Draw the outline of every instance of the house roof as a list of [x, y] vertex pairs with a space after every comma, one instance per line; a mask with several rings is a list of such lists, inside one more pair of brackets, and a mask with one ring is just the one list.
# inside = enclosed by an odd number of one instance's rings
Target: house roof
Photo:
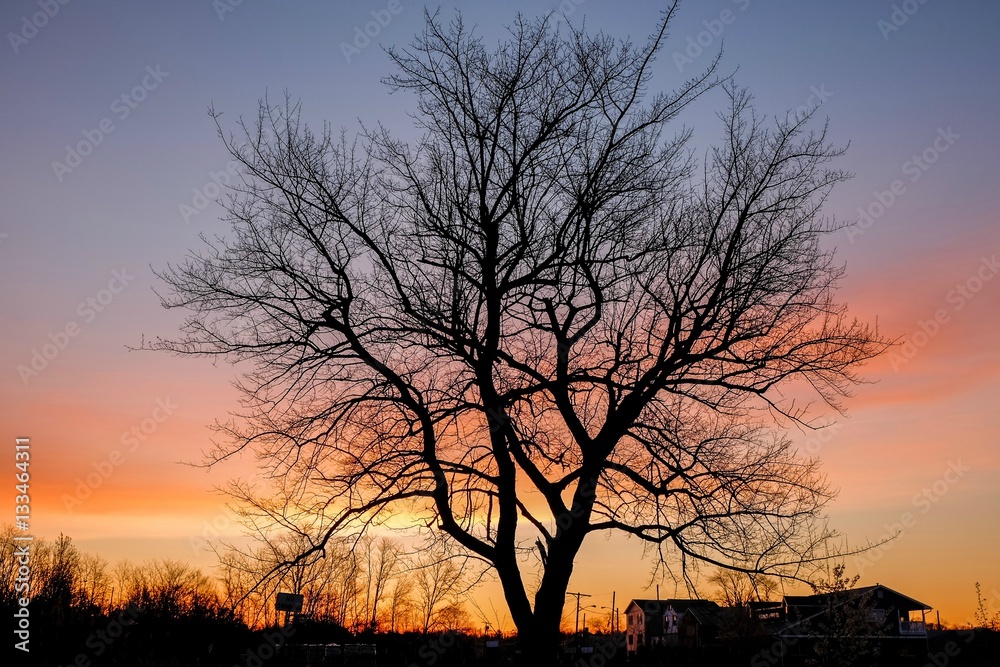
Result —
[[828, 602], [835, 601], [835, 606], [839, 606], [866, 594], [871, 594], [874, 599], [883, 601], [887, 599], [901, 611], [927, 610], [932, 609], [930, 606], [911, 598], [880, 584], [830, 593], [807, 596], [786, 596], [785, 600], [790, 612], [795, 608], [798, 613], [799, 618], [789, 618], [786, 626], [776, 634], [784, 635], [806, 625], [815, 618], [820, 617], [825, 613], [824, 608]]
[[662, 610], [661, 606], [662, 602], [658, 600], [644, 599], [632, 599], [626, 609], [626, 613], [635, 606], [641, 611], [648, 613], [655, 613]]
[[671, 599], [664, 601], [664, 608], [672, 608], [677, 614], [682, 614], [689, 610], [698, 609], [709, 610], [720, 609], [719, 605], [715, 602], [710, 600], [696, 599]]
[[[846, 591], [800, 596], [784, 596], [785, 604], [789, 607], [824, 607], [831, 598], [843, 597], [847, 599], [853, 599], [863, 595], [870, 594], [874, 597], [883, 597], [886, 593], [896, 604], [897, 608], [904, 610], [931, 610], [931, 606], [904, 595], [894, 590], [880, 584], [857, 588]], [[883, 595], [879, 596], [880, 591]]]
[[679, 614], [682, 614], [690, 608], [719, 608], [715, 601], [699, 599], [668, 599], [662, 600], [640, 599], [633, 599], [626, 608], [626, 614], [634, 605], [647, 614], [659, 614], [665, 612], [669, 607]]
[[732, 622], [738, 619], [745, 613], [743, 609], [734, 607], [719, 607], [716, 604], [714, 607], [694, 606], [688, 609], [684, 614], [685, 621], [690, 622], [692, 621], [704, 626], [712, 626], [719, 627]]
[[900, 608], [907, 610], [932, 610], [931, 606], [900, 593], [881, 584], [877, 584], [873, 586], [863, 587], [857, 590], [864, 592], [875, 591], [880, 590], [888, 593], [899, 601], [905, 602], [908, 606]]

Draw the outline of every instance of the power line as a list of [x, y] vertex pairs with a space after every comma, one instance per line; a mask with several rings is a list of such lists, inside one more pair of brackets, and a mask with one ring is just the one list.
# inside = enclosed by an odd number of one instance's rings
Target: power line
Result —
[[576, 610], [575, 633], [579, 633], [579, 618], [581, 607], [581, 598], [586, 597], [593, 597], [589, 594], [587, 594], [576, 592], [567, 592], [566, 595], [571, 596], [575, 596], [577, 601], [576, 604]]

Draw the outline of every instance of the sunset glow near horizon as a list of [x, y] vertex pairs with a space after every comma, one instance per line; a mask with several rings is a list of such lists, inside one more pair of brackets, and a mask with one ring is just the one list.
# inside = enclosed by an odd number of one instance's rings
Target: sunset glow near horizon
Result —
[[[413, 97], [389, 93], [379, 80], [392, 70], [379, 45], [405, 45], [423, 26], [422, 6], [409, 0], [285, 5], [263, 2], [103, 2], [59, 4], [57, 13], [37, 22], [38, 2], [19, 0], [0, 9], [6, 51], [0, 59], [7, 104], [3, 136], [0, 253], [5, 318], [0, 380], [0, 422], [11, 453], [15, 436], [32, 438], [32, 531], [50, 539], [64, 532], [82, 549], [110, 560], [172, 558], [211, 569], [215, 558], [203, 548], [205, 539], [239, 538], [225, 498], [212, 490], [235, 476], [254, 475], [254, 461], [237, 459], [210, 469], [194, 466], [212, 446], [210, 424], [238, 410], [238, 393], [229, 385], [240, 370], [225, 363], [129, 350], [148, 338], [175, 336], [182, 315], [160, 309], [154, 273], [200, 245], [199, 236], [226, 233], [216, 200], [232, 173], [206, 108], [214, 104], [226, 129], [255, 114], [258, 99], [287, 89], [314, 128], [325, 120], [350, 132], [379, 119], [404, 137], [412, 136]], [[836, 141], [851, 147], [835, 166], [854, 173], [827, 201], [826, 214], [857, 224], [827, 238], [848, 269], [838, 295], [852, 313], [900, 343], [861, 371], [866, 380], [845, 403], [845, 417], [817, 407], [816, 416], [834, 424], [814, 433], [788, 432], [801, 448], [818, 458], [838, 496], [829, 507], [830, 525], [856, 546], [899, 537], [846, 563], [861, 585], [880, 583], [932, 606], [948, 624], [970, 622], [979, 581], [994, 610], [1000, 607], [1000, 195], [995, 176], [1000, 137], [997, 130], [1000, 5], [967, 1], [929, 3], [714, 0], [683, 5], [654, 69], [653, 88], [671, 90], [704, 67], [724, 45], [721, 69], [749, 88], [765, 114], [817, 108]], [[682, 584], [652, 578], [638, 541], [598, 534], [586, 542], [569, 585], [599, 607], [652, 596], [688, 597]], [[573, 24], [641, 42], [662, 6], [646, 0], [613, 4], [590, 0], [518, 0], [463, 5], [464, 19], [494, 44], [519, 10], [529, 17], [562, 10]], [[709, 94], [686, 114], [698, 157], [718, 134], [721, 96]], [[476, 606], [505, 615], [500, 587], [487, 583], [477, 593]], [[443, 3], [444, 16], [461, 3]]]

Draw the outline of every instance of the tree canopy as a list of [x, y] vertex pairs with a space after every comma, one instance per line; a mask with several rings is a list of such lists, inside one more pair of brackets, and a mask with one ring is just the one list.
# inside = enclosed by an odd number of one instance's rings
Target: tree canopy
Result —
[[[388, 50], [396, 71], [385, 80], [394, 91], [414, 94], [418, 140], [406, 143], [378, 124], [356, 134], [306, 127], [297, 104], [262, 102], [256, 119], [220, 135], [242, 171], [227, 208], [232, 230], [163, 272], [165, 306], [190, 310], [180, 338], [154, 342], [153, 348], [246, 362], [243, 412], [222, 428], [226, 436], [215, 459], [252, 449], [276, 487], [267, 499], [250, 483], [232, 489], [278, 523], [295, 529], [307, 518], [317, 552], [334, 534], [385, 522], [428, 527], [497, 573], [517, 629], [527, 640], [546, 643], [556, 636], [574, 561], [588, 535], [612, 530], [646, 541], [668, 559], [695, 560], [752, 573], [794, 575], [828, 535], [819, 520], [831, 494], [813, 459], [803, 458], [775, 426], [812, 423], [810, 415], [781, 389], [804, 386], [834, 408], [857, 379], [856, 368], [887, 346], [875, 329], [850, 317], [834, 295], [842, 268], [820, 242], [839, 226], [820, 212], [829, 190], [848, 175], [829, 164], [841, 154], [810, 114], [768, 120], [755, 112], [750, 94], [716, 74], [716, 64], [669, 92], [651, 92], [653, 66], [675, 9], [668, 10], [647, 42], [638, 45], [541, 19], [516, 18], [508, 39], [491, 50], [458, 16], [449, 22], [428, 14], [425, 29], [409, 47]], [[701, 162], [689, 150], [690, 130], [667, 131], [685, 108], [713, 89], [724, 96], [720, 139]]]

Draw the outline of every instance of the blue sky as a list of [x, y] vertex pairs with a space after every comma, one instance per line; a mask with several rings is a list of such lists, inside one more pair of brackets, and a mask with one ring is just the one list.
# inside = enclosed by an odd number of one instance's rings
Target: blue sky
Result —
[[[179, 317], [159, 309], [151, 268], [162, 268], [198, 244], [198, 235], [225, 232], [214, 204], [185, 216], [226, 169], [227, 157], [206, 109], [213, 104], [229, 129], [241, 114], [252, 117], [261, 96], [301, 98], [306, 119], [350, 130], [380, 119], [402, 136], [413, 136], [405, 113], [414, 107], [411, 96], [389, 94], [379, 80], [392, 70], [379, 45], [405, 45], [423, 25], [423, 4], [409, 0], [275, 2], [264, 0], [95, 1], [11, 0], [0, 7], [0, 63], [4, 116], [0, 132], [0, 304], [5, 320], [0, 365], [0, 411], [5, 437], [26, 434], [44, 443], [35, 468], [40, 531], [66, 532], [114, 557], [167, 553], [194, 559], [188, 539], [219, 514], [222, 501], [209, 490], [234, 471], [206, 472], [179, 465], [210, 445], [206, 425], [235, 407], [230, 368], [127, 351], [144, 336], [171, 335]], [[1000, 588], [995, 556], [1000, 540], [1000, 430], [996, 421], [1000, 284], [982, 264], [1000, 250], [996, 164], [1000, 149], [997, 127], [1000, 4], [967, 0], [806, 2], [787, 0], [712, 0], [683, 3], [656, 65], [653, 85], [667, 90], [702, 68], [722, 48], [721, 70], [752, 90], [762, 111], [777, 115], [820, 100], [834, 139], [851, 147], [839, 166], [856, 175], [832, 194], [827, 212], [849, 222], [897, 189], [891, 204], [859, 233], [834, 238], [849, 269], [842, 294], [859, 316], [878, 320], [888, 333], [908, 341], [941, 309], [948, 320], [903, 360], [879, 362], [869, 372], [879, 383], [861, 388], [841, 429], [820, 449], [832, 481], [843, 490], [833, 509], [833, 521], [857, 541], [874, 539], [959, 457], [972, 469], [864, 577], [903, 580], [897, 588], [940, 606], [955, 623], [971, 612], [972, 580]], [[574, 24], [642, 41], [664, 4], [645, 1], [514, 0], [441, 3], [443, 16], [459, 7], [488, 42], [497, 40], [518, 10], [530, 16], [562, 10]], [[166, 395], [182, 406], [80, 507], [69, 513], [60, 498], [113, 447], [120, 434], [147, 418]], [[721, 92], [704, 97], [686, 116], [700, 152], [718, 135]], [[36, 376], [18, 372], [58, 332], [75, 323], [81, 329]], [[580, 576], [637, 550], [633, 544], [601, 543]], [[981, 272], [981, 286], [960, 307], [948, 295]], [[70, 170], [52, 166], [81, 144], [97, 144]], [[943, 555], [956, 563], [950, 575], [918, 576], [937, 567]], [[131, 276], [122, 290], [110, 293], [115, 270]], [[647, 583], [622, 578], [617, 584], [620, 596]], [[368, 46], [356, 36], [367, 27], [374, 36]], [[85, 317], [90, 297], [102, 307]]]

